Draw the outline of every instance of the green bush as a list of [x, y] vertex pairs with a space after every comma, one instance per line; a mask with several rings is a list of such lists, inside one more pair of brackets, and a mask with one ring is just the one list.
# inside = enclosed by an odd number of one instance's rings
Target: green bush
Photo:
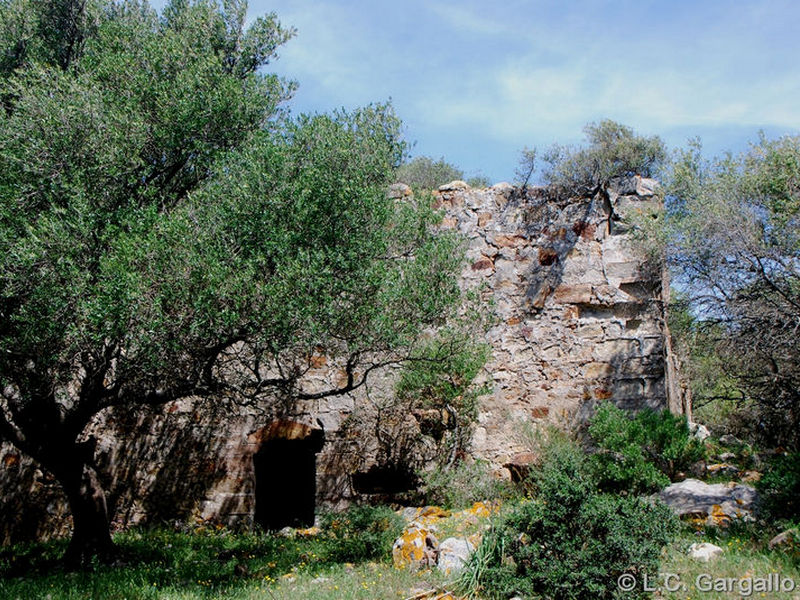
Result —
[[450, 467], [438, 467], [434, 469], [420, 474], [423, 481], [421, 488], [421, 504], [427, 504], [438, 505], [448, 509], [458, 509], [470, 506], [476, 502], [508, 497], [514, 494], [513, 486], [508, 482], [501, 480], [494, 476], [488, 463], [484, 461], [477, 460], [469, 463], [462, 461]]
[[[545, 182], [565, 189], [571, 192], [580, 192], [607, 186], [610, 180], [615, 177], [637, 175], [648, 177], [656, 175], [667, 158], [667, 152], [663, 142], [658, 136], [645, 137], [637, 134], [630, 128], [611, 120], [606, 119], [599, 122], [588, 124], [584, 129], [588, 145], [581, 147], [555, 145], [542, 154], [542, 160], [545, 164], [542, 175]], [[523, 154], [523, 162], [531, 160], [534, 155], [530, 150]]]
[[393, 544], [402, 532], [404, 525], [403, 519], [388, 507], [356, 506], [342, 513], [322, 513], [321, 518], [321, 526], [324, 538], [330, 543], [326, 545], [329, 562], [355, 562], [388, 558]]
[[682, 470], [703, 457], [704, 449], [702, 443], [691, 437], [685, 417], [674, 415], [668, 411], [657, 412], [648, 408], [633, 416], [610, 403], [605, 403], [599, 406], [589, 425], [588, 431], [591, 444], [595, 450], [591, 457], [591, 465], [600, 486], [605, 491], [640, 493], [652, 492], [666, 486]]
[[617, 584], [619, 576], [629, 573], [641, 580], [643, 573], [655, 578], [662, 549], [677, 532], [677, 520], [665, 505], [639, 498], [615, 496], [598, 492], [587, 457], [576, 444], [559, 443], [546, 449], [541, 468], [532, 476], [536, 492], [535, 498], [518, 506], [487, 534], [465, 573], [462, 585], [489, 598], [502, 600], [511, 596], [585, 599], [647, 597], [643, 590], [622, 593]]
[[396, 174], [397, 181], [407, 184], [416, 190], [435, 190], [440, 186], [455, 180], [463, 180], [464, 172], [446, 161], [443, 157], [436, 161], [426, 156], [419, 156], [404, 164], [399, 167]]
[[797, 521], [800, 517], [800, 453], [797, 452], [777, 457], [773, 460], [757, 485], [763, 499], [763, 509], [766, 514], [774, 519]]

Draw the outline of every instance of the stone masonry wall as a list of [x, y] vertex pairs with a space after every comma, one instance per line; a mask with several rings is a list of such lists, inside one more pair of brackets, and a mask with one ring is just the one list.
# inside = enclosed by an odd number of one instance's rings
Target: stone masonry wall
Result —
[[502, 465], [523, 448], [515, 434], [519, 422], [572, 419], [586, 415], [595, 402], [611, 398], [620, 407], [636, 409], [646, 406], [682, 411], [681, 398], [667, 399], [664, 304], [661, 271], [652, 271], [631, 242], [631, 219], [659, 206], [655, 181], [635, 177], [614, 182], [608, 191], [589, 198], [563, 200], [553, 197], [548, 189], [532, 189], [526, 194], [502, 184], [485, 191], [470, 190], [458, 184], [444, 187], [439, 194], [447, 213], [444, 226], [455, 228], [468, 238], [468, 265], [463, 274], [464, 285], [478, 286], [486, 299], [493, 302], [498, 322], [486, 333], [493, 352], [484, 374], [494, 391], [481, 402], [480, 422], [473, 439], [473, 452]]
[[[647, 406], [682, 411], [684, 403], [675, 384], [665, 323], [661, 272], [652, 272], [630, 243], [631, 216], [658, 203], [654, 181], [636, 177], [615, 182], [608, 191], [589, 198], [558, 199], [547, 188], [520, 190], [503, 183], [484, 190], [473, 190], [460, 181], [441, 187], [435, 197], [446, 214], [441, 227], [458, 230], [465, 238], [467, 258], [461, 285], [478, 290], [495, 318], [485, 337], [493, 352], [476, 385], [486, 384], [491, 392], [481, 398], [471, 454], [489, 460], [500, 469], [526, 450], [519, 432], [525, 423], [572, 420], [586, 416], [596, 402], [607, 399], [632, 410]], [[97, 437], [96, 463], [105, 477], [115, 527], [162, 522], [215, 522], [252, 526], [255, 502], [254, 456], [270, 439], [325, 439], [316, 461], [317, 500], [333, 506], [354, 499], [351, 477], [355, 469], [366, 469], [375, 458], [358, 453], [363, 446], [343, 424], [365, 399], [363, 390], [353, 394], [284, 407], [277, 404], [262, 411], [183, 400], [158, 409], [101, 414], [87, 434]], [[63, 496], [53, 480], [11, 446], [0, 445], [0, 543], [65, 534], [71, 528]], [[339, 367], [320, 355], [303, 384], [308, 390], [321, 389], [343, 376]], [[391, 388], [391, 373], [380, 374], [370, 387], [388, 393]], [[393, 186], [391, 194], [400, 197], [411, 192], [404, 186]]]

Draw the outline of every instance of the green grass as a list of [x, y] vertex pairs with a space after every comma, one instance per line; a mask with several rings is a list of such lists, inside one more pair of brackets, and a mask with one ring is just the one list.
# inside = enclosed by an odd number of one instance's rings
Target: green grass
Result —
[[208, 533], [179, 533], [168, 531], [133, 531], [117, 535], [115, 539], [121, 551], [121, 564], [114, 566], [95, 565], [89, 572], [66, 572], [56, 562], [66, 546], [64, 542], [22, 545], [4, 551], [0, 557], [0, 599], [95, 600], [130, 600], [149, 599], [190, 600], [210, 598], [230, 598], [238, 600], [282, 598], [333, 599], [399, 598], [415, 587], [441, 583], [438, 574], [428, 572], [414, 573], [394, 569], [387, 553], [384, 561], [355, 564], [338, 564], [336, 543], [324, 537], [290, 539], [266, 534], [236, 534], [223, 531]]
[[[779, 549], [769, 550], [766, 544], [775, 532], [754, 525], [723, 530], [709, 529], [694, 534], [687, 528], [686, 532], [669, 547], [660, 572], [677, 574], [681, 580], [671, 579], [680, 588], [673, 591], [662, 590], [660, 598], [672, 600], [731, 600], [750, 597], [755, 599], [766, 598], [773, 600], [797, 600], [800, 596], [800, 548]], [[773, 574], [790, 579], [795, 583], [797, 589], [787, 593], [753, 591], [749, 594], [747, 589], [748, 581], [769, 577]], [[708, 563], [697, 562], [688, 556], [688, 547], [695, 542], [709, 542], [721, 547], [725, 553]], [[714, 590], [715, 585], [727, 588]], [[724, 583], [721, 579], [730, 580]]]
[[[122, 553], [118, 566], [95, 565], [89, 572], [67, 572], [57, 562], [66, 545], [65, 541], [20, 545], [0, 551], [0, 600], [140, 600], [193, 600], [225, 598], [235, 600], [404, 600], [423, 590], [450, 588], [448, 578], [433, 569], [416, 572], [393, 568], [387, 547], [382, 557], [351, 563], [342, 562], [342, 545], [329, 535], [289, 538], [263, 533], [235, 533], [227, 530], [201, 529], [192, 533], [157, 530], [133, 530], [114, 537]], [[711, 528], [695, 533], [687, 524], [679, 538], [665, 550], [660, 572], [677, 574], [687, 589], [663, 590], [652, 598], [660, 600], [730, 600], [746, 597], [735, 587], [729, 592], [701, 591], [694, 586], [698, 576], [706, 573], [716, 578], [755, 578], [777, 573], [796, 582], [799, 589], [789, 593], [754, 593], [748, 597], [787, 600], [800, 599], [800, 548], [768, 550], [767, 542], [777, 531], [760, 525], [716, 530]], [[472, 521], [453, 517], [436, 521], [438, 538], [469, 535], [484, 528], [487, 519]], [[724, 555], [710, 563], [698, 563], [689, 558], [686, 551], [692, 542], [712, 542], [724, 548]]]

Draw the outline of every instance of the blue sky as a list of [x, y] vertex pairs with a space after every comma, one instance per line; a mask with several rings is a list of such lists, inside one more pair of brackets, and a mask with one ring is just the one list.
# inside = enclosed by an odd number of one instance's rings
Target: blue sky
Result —
[[406, 128], [407, 141], [416, 142], [411, 153], [445, 158], [471, 174], [482, 173], [494, 181], [511, 180], [523, 146], [547, 147], [554, 142], [580, 143], [584, 124], [604, 118], [619, 120], [641, 133], [661, 135], [670, 146], [683, 145], [690, 136], [700, 136], [709, 153], [744, 149], [762, 128], [770, 135], [800, 132], [800, 3], [795, 0], [528, 1], [360, 0], [252, 0], [249, 11], [251, 17], [275, 11], [283, 24], [297, 28], [297, 36], [283, 47], [273, 69], [300, 82], [292, 107], [294, 112], [318, 112], [391, 99]]

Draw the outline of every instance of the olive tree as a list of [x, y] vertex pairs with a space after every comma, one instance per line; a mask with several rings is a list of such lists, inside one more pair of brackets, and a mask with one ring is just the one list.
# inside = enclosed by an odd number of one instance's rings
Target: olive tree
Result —
[[[589, 123], [584, 129], [587, 145], [579, 147], [555, 145], [541, 154], [541, 162], [545, 165], [541, 172], [545, 183], [563, 189], [568, 193], [593, 193], [606, 187], [612, 178], [637, 175], [645, 177], [654, 177], [667, 158], [666, 148], [658, 136], [645, 136], [637, 134], [633, 129], [606, 118], [598, 123]], [[536, 150], [523, 150], [518, 176], [526, 185], [533, 172]]]
[[[2, 45], [0, 147], [0, 441], [11, 442], [53, 474], [65, 491], [75, 526], [65, 559], [75, 563], [113, 554], [105, 496], [84, 430], [99, 412], [122, 406], [160, 405], [186, 396], [257, 404], [345, 394], [361, 386], [375, 369], [414, 357], [423, 330], [441, 321], [458, 301], [459, 246], [455, 237], [435, 233], [436, 213], [424, 201], [400, 203], [386, 198], [386, 186], [403, 155], [399, 122], [388, 105], [288, 120], [280, 111], [293, 86], [262, 70], [293, 32], [281, 26], [274, 15], [258, 18], [246, 28], [244, 3], [174, 0], [159, 14], [141, 1], [7, 0], [0, 5]], [[341, 363], [345, 374], [337, 388], [310, 391], [302, 383], [312, 354], [321, 349]]]
[[435, 190], [440, 186], [455, 180], [463, 180], [464, 172], [448, 162], [442, 157], [437, 160], [427, 156], [418, 156], [408, 162], [403, 163], [398, 169], [395, 177], [397, 181], [404, 183], [418, 190]]
[[763, 136], [745, 152], [712, 160], [704, 159], [698, 142], [679, 154], [670, 176], [665, 225], [662, 231], [669, 263], [676, 276], [676, 283], [688, 300], [693, 322], [692, 328], [712, 349], [721, 370], [717, 376], [727, 384], [713, 393], [755, 407], [754, 433], [763, 440], [797, 446], [800, 427], [800, 232], [800, 136], [769, 140]]

